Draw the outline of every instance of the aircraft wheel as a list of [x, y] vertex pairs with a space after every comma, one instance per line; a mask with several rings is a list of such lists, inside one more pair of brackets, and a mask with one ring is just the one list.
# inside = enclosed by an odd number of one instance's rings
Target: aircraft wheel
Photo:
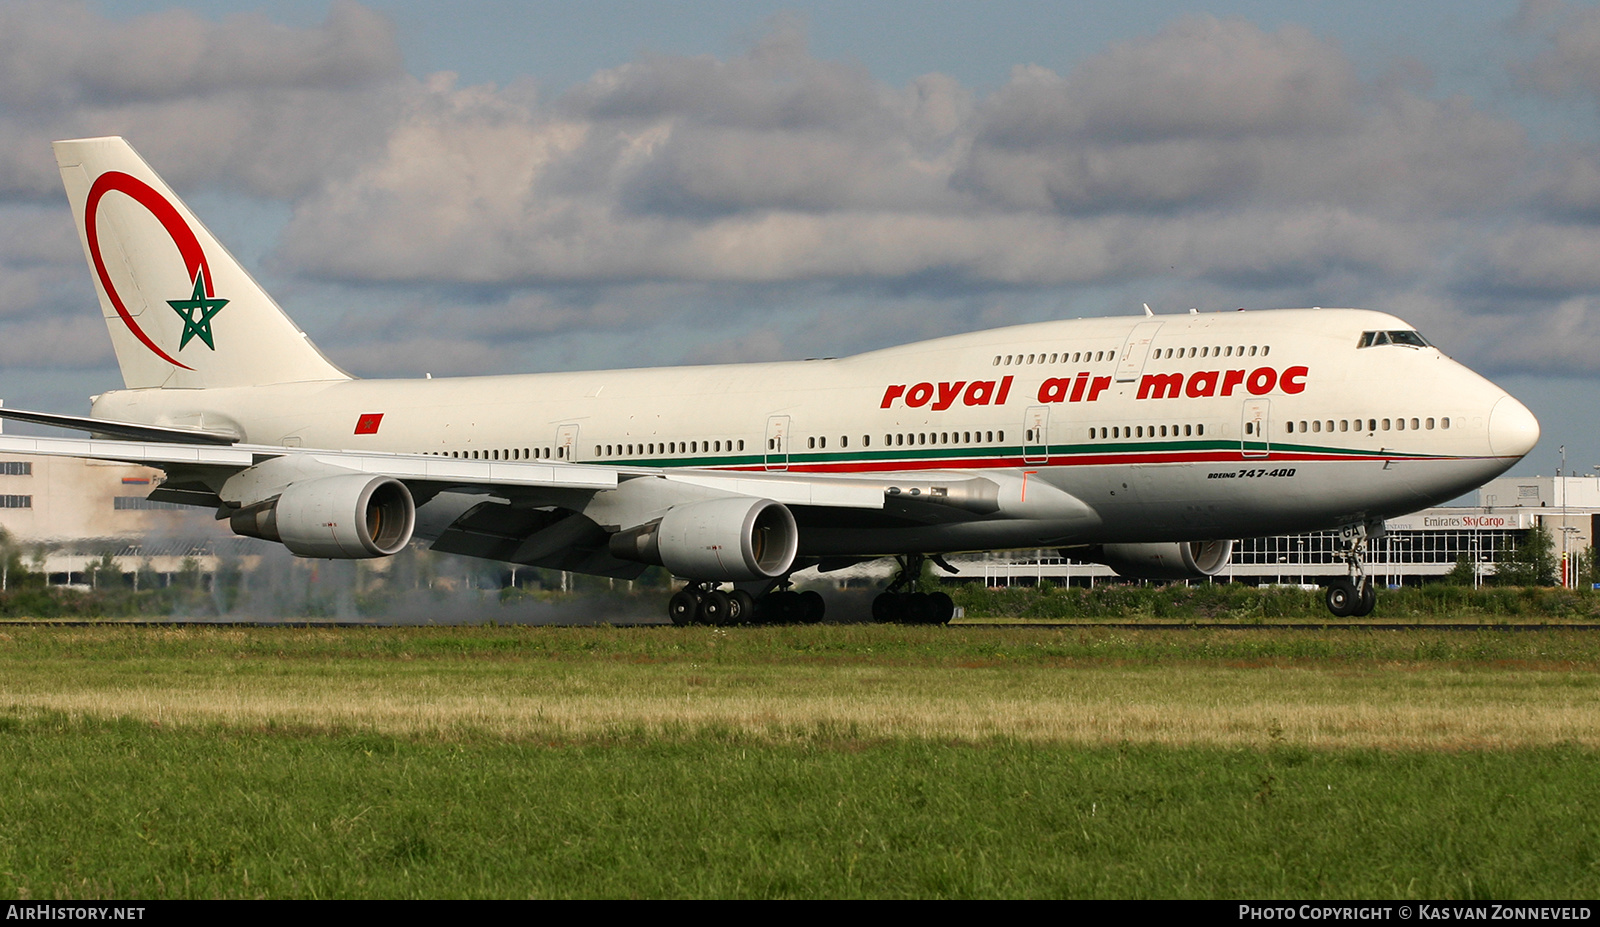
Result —
[[684, 588], [676, 593], [669, 599], [668, 608], [668, 614], [673, 624], [679, 626], [693, 625], [698, 620], [700, 609], [700, 599], [697, 593], [691, 588]]
[[826, 611], [826, 601], [820, 594], [812, 589], [797, 595], [797, 613], [796, 618], [799, 622], [807, 624], [816, 624], [822, 622]]
[[904, 596], [902, 621], [906, 624], [915, 625], [932, 624], [937, 606], [928, 593], [914, 592]]
[[1353, 614], [1358, 617], [1364, 617], [1370, 615], [1375, 608], [1377, 596], [1375, 584], [1368, 578], [1360, 587], [1357, 606]]
[[1335, 580], [1329, 584], [1325, 596], [1328, 609], [1335, 617], [1349, 617], [1354, 613], [1360, 603], [1360, 596], [1353, 584], [1346, 580]]
[[730, 610], [730, 618], [735, 623], [755, 624], [761, 622], [761, 616], [758, 612], [754, 598], [748, 593], [742, 590], [735, 590], [728, 595], [733, 606]]
[[944, 592], [931, 593], [929, 597], [933, 607], [932, 619], [930, 623], [940, 625], [946, 625], [954, 618], [955, 605], [952, 598]]
[[882, 623], [897, 623], [901, 620], [902, 608], [902, 596], [890, 593], [882, 593], [875, 597], [872, 604], [872, 616], [874, 621]]
[[734, 617], [730, 614], [734, 607], [728, 594], [719, 590], [715, 590], [705, 595], [700, 604], [699, 616], [703, 623], [715, 626], [725, 625], [734, 623]]
[[775, 591], [762, 597], [762, 622], [769, 624], [789, 624], [797, 621], [798, 607], [796, 602], [798, 595], [792, 592]]

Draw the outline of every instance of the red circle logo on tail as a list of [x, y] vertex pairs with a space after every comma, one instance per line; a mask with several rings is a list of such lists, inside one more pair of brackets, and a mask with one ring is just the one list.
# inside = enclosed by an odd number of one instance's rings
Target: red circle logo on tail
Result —
[[[161, 224], [178, 248], [190, 279], [196, 281], [194, 300], [214, 300], [212, 277], [207, 260], [195, 235], [172, 204], [146, 183], [124, 172], [108, 171], [97, 178], [87, 195], [84, 220], [89, 253], [96, 275], [119, 317], [140, 342], [167, 362], [187, 370], [193, 369], [170, 355], [154, 342], [129, 312], [113, 284], [101, 254], [96, 218], [98, 207], [105, 194], [114, 191], [125, 194], [148, 210]], [[191, 333], [186, 323], [186, 336]]]

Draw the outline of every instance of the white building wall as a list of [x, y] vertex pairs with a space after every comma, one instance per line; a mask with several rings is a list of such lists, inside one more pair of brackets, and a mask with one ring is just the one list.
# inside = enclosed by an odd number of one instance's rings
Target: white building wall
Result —
[[[118, 497], [129, 500], [122, 505], [138, 505], [158, 483], [160, 471], [127, 464], [23, 455], [0, 455], [0, 500], [8, 504], [0, 508], [0, 524], [15, 540], [65, 542], [86, 538], [172, 536], [201, 538], [232, 537], [225, 523], [217, 523], [209, 510], [189, 507], [173, 510], [146, 510], [118, 507]], [[10, 472], [23, 468], [27, 473]]]

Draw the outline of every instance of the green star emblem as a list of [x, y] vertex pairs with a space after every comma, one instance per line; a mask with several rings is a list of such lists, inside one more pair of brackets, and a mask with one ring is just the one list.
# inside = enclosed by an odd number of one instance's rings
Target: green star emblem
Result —
[[198, 337], [209, 349], [216, 350], [210, 321], [230, 300], [206, 297], [205, 267], [199, 267], [197, 271], [191, 298], [186, 300], [168, 300], [169, 304], [183, 321], [184, 327], [179, 346], [180, 351], [194, 338]]

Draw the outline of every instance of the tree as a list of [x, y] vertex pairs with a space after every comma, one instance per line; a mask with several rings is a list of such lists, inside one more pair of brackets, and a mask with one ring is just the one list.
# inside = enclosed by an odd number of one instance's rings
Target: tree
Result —
[[1553, 543], [1550, 533], [1541, 525], [1529, 530], [1523, 540], [1503, 557], [1498, 565], [1494, 584], [1504, 586], [1548, 586], [1557, 584], [1558, 563], [1553, 550]]
[[1447, 585], [1470, 586], [1474, 584], [1474, 564], [1470, 555], [1463, 552], [1458, 559], [1453, 569], [1443, 577], [1442, 582]]

